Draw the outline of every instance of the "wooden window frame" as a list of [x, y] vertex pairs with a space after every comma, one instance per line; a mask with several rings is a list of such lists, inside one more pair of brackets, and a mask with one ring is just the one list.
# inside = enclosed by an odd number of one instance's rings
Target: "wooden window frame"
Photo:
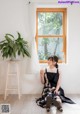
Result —
[[[66, 44], [67, 30], [67, 8], [37, 8], [36, 13], [36, 39], [37, 53], [38, 51], [38, 38], [49, 38], [47, 37], [53, 38], [60, 37], [58, 38], [63, 38], [63, 50], [62, 50], [64, 53], [65, 62], [64, 60], [65, 64], [66, 62], [66, 47], [67, 49]], [[58, 12], [63, 13], [63, 22], [62, 20], [63, 26], [63, 35], [45, 35], [47, 36], [43, 35], [38, 35], [38, 13], [40, 12]], [[40, 63], [47, 63], [47, 60], [39, 60]], [[59, 63], [63, 63], [63, 61], [59, 60]]]

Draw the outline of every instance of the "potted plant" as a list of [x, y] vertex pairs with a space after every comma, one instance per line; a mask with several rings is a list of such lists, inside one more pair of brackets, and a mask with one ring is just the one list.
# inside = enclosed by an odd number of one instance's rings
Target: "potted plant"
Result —
[[16, 40], [13, 35], [9, 34], [7, 34], [5, 35], [5, 39], [4, 40], [0, 42], [0, 47], [1, 53], [3, 58], [10, 58], [10, 60], [12, 60], [16, 59], [17, 56], [21, 56], [26, 57], [24, 56], [30, 57], [31, 57], [31, 56], [28, 49], [28, 42], [26, 41], [22, 38], [20, 33], [18, 32], [17, 31], [18, 37]]

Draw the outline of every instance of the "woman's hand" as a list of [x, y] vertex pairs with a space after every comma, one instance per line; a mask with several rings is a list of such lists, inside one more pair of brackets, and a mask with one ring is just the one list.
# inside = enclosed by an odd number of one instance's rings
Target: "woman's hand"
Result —
[[54, 93], [58, 94], [59, 93], [57, 89], [56, 90], [55, 88]]
[[51, 91], [54, 91], [55, 89], [55, 87], [53, 87], [48, 89]]

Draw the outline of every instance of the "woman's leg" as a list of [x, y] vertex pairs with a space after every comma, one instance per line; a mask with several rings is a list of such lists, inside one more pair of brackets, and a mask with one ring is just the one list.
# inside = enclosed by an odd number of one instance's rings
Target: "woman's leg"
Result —
[[53, 100], [53, 105], [56, 106], [58, 110], [62, 112], [63, 111], [62, 106], [62, 102], [59, 96], [56, 96]]
[[50, 108], [52, 104], [52, 95], [53, 94], [49, 93], [46, 98], [46, 108], [49, 113], [50, 109]]

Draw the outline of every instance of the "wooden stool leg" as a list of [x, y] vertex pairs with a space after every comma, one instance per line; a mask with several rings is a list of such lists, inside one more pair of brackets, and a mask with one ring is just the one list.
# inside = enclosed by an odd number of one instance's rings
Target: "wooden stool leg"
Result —
[[20, 77], [19, 71], [20, 73], [18, 63], [16, 63], [17, 67], [17, 76], [18, 88], [18, 96], [19, 100], [21, 96], [20, 93], [20, 82], [19, 75]]
[[10, 66], [8, 62], [7, 72], [6, 81], [5, 92], [4, 100], [6, 100], [7, 92], [8, 80], [9, 76], [8, 78], [9, 70]]

